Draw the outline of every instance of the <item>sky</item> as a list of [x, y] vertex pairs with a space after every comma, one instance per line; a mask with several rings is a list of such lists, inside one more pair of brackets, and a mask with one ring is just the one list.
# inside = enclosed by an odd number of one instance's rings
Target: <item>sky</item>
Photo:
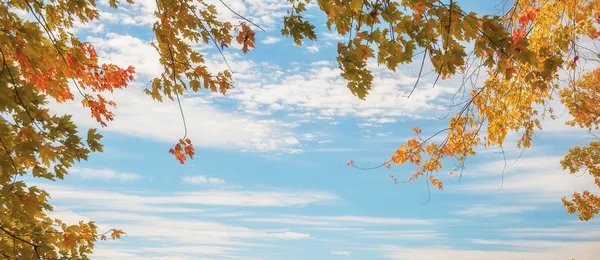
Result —
[[[588, 175], [577, 177], [561, 170], [559, 161], [572, 145], [585, 145], [591, 138], [585, 131], [565, 127], [563, 123], [569, 117], [557, 103], [558, 121], [543, 121], [544, 130], [537, 133], [531, 148], [522, 152], [514, 146], [519, 134], [510, 134], [505, 152], [509, 165], [503, 175], [504, 158], [498, 148], [478, 149], [478, 156], [468, 159], [462, 178], [449, 176], [450, 167], [436, 176], [446, 184], [443, 191], [429, 189], [424, 179], [411, 183], [395, 184], [388, 175], [404, 180], [414, 171], [409, 167], [397, 166], [366, 171], [346, 167], [349, 160], [366, 167], [379, 164], [412, 135], [411, 127], [419, 125], [427, 135], [445, 127], [444, 107], [461, 82], [458, 77], [443, 81], [432, 87], [435, 77], [432, 73], [422, 77], [412, 97], [405, 97], [415, 83], [419, 63], [403, 65], [395, 74], [370, 62], [375, 75], [374, 86], [366, 100], [360, 100], [347, 89], [335, 62], [337, 42], [343, 38], [326, 30], [324, 17], [316, 7], [310, 6], [306, 16], [316, 25], [318, 40], [299, 46], [279, 34], [287, 5], [277, 0], [227, 0], [228, 5], [237, 12], [260, 24], [267, 32], [256, 31], [257, 47], [245, 56], [236, 43], [224, 53], [234, 71], [235, 89], [224, 95], [205, 92], [187, 94], [181, 99], [189, 134], [196, 147], [196, 157], [182, 166], [167, 151], [184, 134], [178, 105], [174, 102], [157, 103], [142, 92], [150, 80], [162, 72], [157, 53], [151, 46], [154, 0], [141, 0], [114, 11], [104, 0], [98, 2], [102, 18], [90, 24], [77, 24], [74, 30], [78, 36], [94, 44], [102, 61], [137, 68], [136, 81], [125, 90], [110, 95], [118, 104], [113, 122], [101, 130], [105, 150], [76, 165], [62, 182], [30, 181], [49, 191], [55, 211], [49, 214], [72, 224], [80, 220], [94, 220], [102, 230], [121, 228], [128, 234], [117, 241], [98, 242], [92, 259], [477, 259], [591, 259], [600, 253], [600, 221], [582, 222], [565, 211], [559, 198], [586, 189], [597, 190]], [[77, 102], [50, 105], [55, 112], [74, 114], [74, 121], [83, 128], [100, 127]], [[210, 68], [216, 71], [227, 68], [217, 51], [209, 46], [199, 45]], [[459, 1], [464, 10], [495, 14], [496, 8], [487, 1]], [[240, 20], [215, 1], [222, 19]]]

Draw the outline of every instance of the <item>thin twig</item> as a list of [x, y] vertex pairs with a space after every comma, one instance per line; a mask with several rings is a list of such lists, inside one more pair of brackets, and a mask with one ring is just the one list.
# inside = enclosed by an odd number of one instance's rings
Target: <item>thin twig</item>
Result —
[[222, 57], [225, 63], [231, 72], [233, 73], [233, 71], [226, 58], [224, 54], [218, 44], [214, 38], [211, 33], [202, 22], [202, 21], [195, 12], [193, 15], [199, 20], [203, 30], [207, 33], [209, 37], [212, 41]]
[[39, 256], [38, 250], [39, 246], [31, 242], [26, 240], [19, 237], [15, 234], [5, 229], [4, 227], [0, 226], [0, 230], [4, 231], [7, 234], [13, 238], [29, 245], [32, 246], [37, 257], [37, 259], [41, 259], [40, 254]]
[[227, 9], [239, 17], [255, 26], [264, 32], [267, 32], [264, 29], [255, 23], [251, 21], [245, 17], [236, 12], [232, 9], [226, 4], [221, 0], [219, 0]]
[[417, 79], [417, 80], [414, 85], [408, 96], [409, 99], [411, 95], [412, 95], [418, 84], [421, 77], [425, 61], [427, 54], [427, 49], [425, 49], [422, 62], [420, 68], [419, 73]]
[[10, 187], [9, 191], [12, 191], [13, 188], [15, 183], [16, 183], [16, 179], [19, 173], [18, 168], [15, 163], [10, 151], [0, 136], [0, 143], [3, 147], [14, 169], [15, 173], [15, 175]]

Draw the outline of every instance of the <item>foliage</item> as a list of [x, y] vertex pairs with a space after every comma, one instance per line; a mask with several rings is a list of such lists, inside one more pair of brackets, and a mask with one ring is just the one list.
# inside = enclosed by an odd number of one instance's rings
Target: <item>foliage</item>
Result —
[[[112, 64], [99, 64], [94, 46], [77, 38], [71, 31], [75, 22], [87, 23], [100, 17], [94, 1], [56, 1], [17, 0], [0, 2], [0, 145], [0, 254], [7, 259], [26, 259], [87, 258], [98, 238], [106, 241], [108, 233], [113, 240], [125, 233], [116, 228], [100, 235], [94, 222], [80, 222], [76, 225], [68, 225], [57, 219], [50, 218], [47, 214], [53, 208], [48, 202], [48, 193], [35, 186], [28, 187], [19, 177], [26, 174], [49, 180], [63, 179], [69, 168], [77, 161], [86, 160], [91, 152], [102, 152], [101, 135], [94, 129], [88, 129], [87, 135], [81, 136], [70, 115], [55, 115], [46, 107], [50, 98], [59, 103], [74, 100], [74, 93], [82, 96], [82, 106], [89, 108], [91, 117], [103, 126], [113, 119], [114, 114], [110, 109], [117, 105], [101, 94], [124, 88], [133, 80], [134, 67], [122, 68]], [[201, 1], [157, 1], [158, 19], [154, 26], [157, 42], [154, 46], [161, 56], [165, 72], [152, 81], [152, 87], [146, 92], [160, 102], [164, 96], [172, 100], [182, 94], [184, 90], [198, 91], [203, 88], [224, 93], [230, 88], [231, 72], [225, 71], [213, 75], [209, 73], [199, 52], [192, 50], [186, 41], [213, 43], [220, 48], [228, 47], [237, 32], [236, 42], [242, 44], [244, 53], [254, 47], [254, 32], [244, 21], [237, 25], [216, 20], [216, 8]], [[170, 152], [182, 163], [195, 153], [190, 141], [184, 136]], [[23, 19], [17, 15], [18, 11], [27, 13], [33, 20]], [[117, 1], [111, 0], [110, 6], [117, 8]]]
[[[541, 129], [540, 118], [555, 118], [551, 102], [558, 96], [574, 118], [569, 125], [598, 130], [598, 70], [584, 72], [580, 59], [596, 62], [598, 57], [583, 57], [578, 54], [583, 48], [581, 41], [592, 41], [600, 37], [597, 28], [600, 18], [600, 1], [547, 1], [519, 0], [503, 15], [479, 15], [465, 12], [454, 1], [408, 0], [395, 2], [383, 1], [362, 1], [352, 6], [353, 1], [316, 1], [329, 18], [328, 25], [342, 35], [350, 35], [348, 43], [340, 43], [338, 60], [343, 77], [349, 81], [348, 88], [360, 98], [364, 98], [371, 87], [371, 73], [365, 66], [368, 58], [377, 57], [378, 64], [384, 64], [393, 72], [401, 64], [412, 62], [415, 55], [423, 55], [423, 63], [428, 57], [438, 77], [445, 78], [462, 73], [470, 81], [482, 71], [488, 76], [482, 86], [474, 85], [468, 90], [463, 84], [458, 91], [469, 91], [469, 97], [448, 109], [457, 108], [458, 112], [449, 119], [448, 127], [437, 133], [446, 135], [441, 143], [421, 138], [421, 129], [413, 128], [416, 137], [401, 145], [383, 165], [410, 163], [415, 166], [415, 173], [407, 179], [412, 182], [425, 174], [433, 185], [443, 190], [443, 183], [434, 175], [442, 169], [443, 161], [454, 160], [459, 166], [451, 174], [463, 168], [465, 159], [476, 154], [475, 148], [481, 144], [485, 147], [498, 146], [502, 148], [509, 132], [521, 133], [517, 148], [530, 148], [535, 131]], [[598, 145], [593, 141], [589, 146], [572, 148], [561, 164], [573, 174], [586, 168], [599, 184], [598, 166]], [[576, 192], [572, 201], [562, 198], [569, 213], [579, 212], [580, 219], [588, 220], [599, 212], [599, 198], [590, 191], [584, 191], [582, 195]], [[571, 76], [563, 85], [565, 74]]]
[[[597, 24], [600, 20], [600, 1], [519, 0], [503, 15], [481, 15], [464, 12], [455, 1], [411, 0], [390, 1], [386, 0], [288, 0], [291, 8], [283, 19], [282, 35], [291, 37], [296, 44], [316, 39], [315, 26], [302, 16], [310, 4], [315, 4], [327, 16], [327, 28], [349, 38], [338, 44], [338, 64], [351, 92], [363, 100], [372, 88], [373, 76], [366, 63], [372, 58], [392, 71], [416, 59], [430, 62], [441, 79], [459, 74], [472, 75], [482, 70], [488, 76], [482, 86], [461, 87], [459, 91], [469, 91], [469, 98], [459, 103], [458, 112], [448, 121], [448, 127], [437, 133], [447, 135], [441, 143], [421, 138], [421, 128], [413, 128], [416, 136], [401, 146], [383, 165], [410, 163], [417, 169], [408, 180], [413, 181], [425, 174], [432, 185], [442, 189], [444, 184], [433, 174], [442, 169], [444, 160], [454, 159], [462, 166], [467, 156], [473, 156], [478, 145], [503, 147], [508, 132], [522, 132], [517, 147], [530, 147], [534, 131], [541, 128], [540, 117], [555, 117], [550, 104], [556, 92], [574, 118], [569, 125], [591, 129], [598, 129], [599, 70], [581, 73], [580, 60], [596, 59], [578, 55], [580, 40], [599, 38]], [[113, 119], [111, 108], [117, 106], [101, 94], [124, 88], [133, 81], [134, 67], [122, 68], [112, 64], [99, 64], [94, 46], [77, 38], [71, 31], [75, 22], [88, 23], [100, 17], [95, 1], [61, 1], [12, 0], [0, 2], [0, 172], [0, 253], [6, 258], [87, 258], [97, 239], [118, 238], [124, 233], [116, 228], [100, 235], [94, 222], [68, 225], [47, 215], [52, 209], [46, 191], [34, 186], [28, 187], [19, 177], [26, 174], [49, 180], [63, 179], [74, 162], [87, 159], [90, 153], [102, 151], [101, 136], [92, 128], [83, 137], [69, 115], [54, 115], [46, 106], [50, 99], [60, 102], [71, 102], [77, 94], [83, 98], [82, 106], [89, 108], [91, 117], [103, 126]], [[217, 20], [217, 7], [202, 0], [188, 1], [156, 0], [156, 21], [153, 26], [155, 37], [154, 47], [159, 54], [164, 71], [153, 80], [145, 92], [160, 103], [166, 98], [179, 102], [185, 91], [197, 92], [204, 89], [225, 94], [232, 86], [231, 68], [214, 74], [210, 72], [201, 53], [191, 47], [191, 43], [212, 44], [220, 51], [237, 41], [245, 54], [255, 46], [255, 33], [251, 26], [261, 28], [243, 17], [239, 23]], [[588, 146], [572, 148], [561, 164], [573, 174], [586, 169], [600, 187], [598, 142], [591, 142]], [[579, 212], [580, 219], [587, 220], [598, 214], [599, 198], [588, 190], [570, 200], [562, 198], [569, 213]], [[185, 133], [170, 151], [182, 164], [196, 153], [187, 134], [184, 114], [181, 110]], [[566, 86], [561, 85], [560, 73], [573, 75]], [[20, 18], [17, 13], [26, 12], [32, 20]], [[109, 0], [110, 6], [116, 8], [119, 1]]]
[[[81, 222], [75, 225], [68, 225], [57, 219], [50, 218], [45, 212], [53, 210], [48, 203], [48, 193], [35, 186], [28, 187], [18, 177], [28, 173], [35, 177], [51, 180], [62, 179], [67, 173], [67, 169], [77, 161], [87, 159], [90, 152], [102, 151], [102, 146], [99, 142], [101, 135], [91, 128], [84, 137], [80, 136], [69, 115], [53, 115], [46, 106], [49, 98], [59, 102], [74, 100], [73, 89], [83, 96], [82, 106], [90, 108], [91, 116], [103, 126], [114, 117], [109, 108], [115, 103], [104, 98], [101, 93], [123, 88], [133, 79], [134, 68], [123, 68], [110, 64], [98, 64], [98, 58], [93, 46], [78, 39], [68, 30], [76, 19], [85, 22], [98, 18], [98, 13], [91, 2], [71, 2], [47, 3], [25, 0], [0, 3], [0, 113], [2, 117], [0, 123], [0, 231], [0, 254], [9, 259], [60, 258], [85, 258], [91, 251], [97, 239], [97, 227], [93, 221], [87, 223]], [[16, 16], [15, 9], [25, 10], [35, 18], [35, 22], [24, 20]], [[109, 231], [116, 239], [123, 231], [114, 229]]]

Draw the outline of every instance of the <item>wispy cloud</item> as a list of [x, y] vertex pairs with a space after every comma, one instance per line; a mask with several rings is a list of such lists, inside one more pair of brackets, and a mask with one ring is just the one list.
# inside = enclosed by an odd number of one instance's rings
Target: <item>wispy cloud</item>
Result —
[[445, 235], [435, 230], [365, 230], [363, 231], [358, 231], [357, 233], [365, 237], [380, 239], [391, 240], [397, 239], [398, 240], [432, 240], [440, 238]]
[[[243, 15], [247, 19], [259, 24], [264, 28], [268, 30], [273, 30], [275, 25], [283, 16], [282, 12], [291, 7], [288, 3], [275, 0], [257, 0], [253, 1], [233, 0], [227, 2], [228, 7], [235, 11], [236, 14], [230, 11], [223, 5], [216, 4], [219, 3], [211, 0], [206, 3], [213, 4], [217, 12], [217, 18], [221, 20], [233, 22], [237, 21], [237, 14]], [[124, 11], [122, 8], [108, 12], [102, 12], [100, 18], [105, 22], [135, 26], [150, 26], [157, 19], [153, 12], [157, 9], [154, 1], [137, 1]]]
[[311, 65], [302, 70], [282, 74], [280, 78], [272, 82], [255, 84], [245, 84], [227, 97], [240, 101], [245, 109], [267, 109], [274, 103], [282, 104], [286, 109], [293, 109], [299, 114], [306, 112], [312, 112], [311, 119], [329, 120], [344, 116], [355, 116], [369, 120], [371, 124], [396, 122], [398, 117], [422, 117], [439, 107], [435, 100], [455, 91], [441, 84], [431, 89], [432, 83], [423, 82], [428, 87], [415, 92], [410, 99], [406, 97], [417, 79], [401, 74], [388, 74], [374, 68], [375, 79], [373, 88], [364, 100], [360, 100], [347, 90], [347, 82], [340, 77], [340, 70], [327, 66]]
[[331, 252], [332, 255], [339, 255], [350, 256], [352, 253], [352, 251], [336, 250]]
[[341, 226], [353, 226], [384, 225], [388, 226], [395, 225], [393, 226], [402, 225], [432, 225], [434, 221], [425, 219], [415, 219], [393, 218], [374, 217], [364, 216], [309, 216], [285, 215], [284, 216], [256, 218], [245, 218], [246, 221], [270, 223], [274, 223], [295, 225], [316, 226], [326, 226], [330, 227]]
[[340, 35], [336, 33], [328, 32], [324, 32], [320, 35], [322, 35], [324, 39], [329, 40], [335, 40], [337, 41], [346, 39], [343, 37], [345, 36]]
[[[600, 242], [581, 242], [583, 241], [571, 242], [528, 241], [526, 244], [529, 248], [528, 250], [519, 249], [491, 250], [461, 249], [441, 246], [415, 247], [406, 247], [391, 245], [377, 246], [376, 250], [380, 251], [382, 256], [389, 259], [405, 260], [410, 259], [423, 259], [468, 260], [478, 260], [482, 259], [491, 260], [522, 259], [534, 260], [563, 259], [582, 259], [593, 260], [600, 252]], [[480, 240], [475, 242], [491, 244], [514, 245], [523, 245], [519, 243], [524, 241], [490, 241]]]
[[[103, 130], [165, 142], [174, 143], [181, 133], [183, 126], [180, 117], [174, 116], [180, 112], [174, 103], [166, 102], [158, 103], [143, 92], [146, 80], [160, 75], [164, 70], [159, 61], [159, 56], [149, 42], [133, 36], [114, 33], [109, 33], [102, 37], [88, 37], [89, 41], [94, 44], [101, 58], [99, 62], [109, 62], [122, 66], [133, 65], [136, 69], [138, 83], [131, 84], [129, 88], [104, 96], [116, 102], [120, 107], [114, 111], [115, 119]], [[273, 119], [257, 119], [249, 107], [244, 113], [233, 113], [211, 106], [210, 95], [199, 96], [183, 95], [181, 105], [186, 114], [188, 132], [195, 145], [205, 147], [223, 147], [240, 148], [244, 151], [260, 151], [293, 152], [299, 149], [295, 147], [299, 144], [292, 130], [296, 125]], [[79, 125], [89, 127], [98, 127], [98, 123], [89, 117], [89, 110], [82, 108], [79, 102], [80, 96], [75, 101], [62, 103], [51, 102], [49, 107], [59, 114], [73, 114], [74, 121]], [[249, 61], [238, 61], [233, 54], [227, 54], [229, 63], [236, 68], [236, 79], [257, 78], [251, 69], [257, 67], [273, 70], [273, 66], [266, 64], [256, 65]], [[227, 69], [218, 56], [206, 55], [207, 66], [212, 70]], [[266, 71], [260, 78], [265, 79], [269, 78]], [[152, 113], [148, 113], [148, 107], [152, 107]]]
[[154, 241], [163, 241], [160, 243], [172, 243], [172, 246], [158, 246], [135, 248], [141, 252], [148, 252], [159, 253], [163, 255], [200, 255], [216, 257], [235, 257], [239, 251], [244, 251], [254, 247], [264, 247], [275, 240], [285, 241], [306, 239], [310, 238], [310, 234], [295, 232], [287, 230], [255, 229], [241, 226], [224, 224], [219, 222], [176, 217], [177, 216], [166, 217], [143, 214], [134, 214], [115, 211], [94, 211], [88, 213], [100, 221], [105, 226], [117, 226], [127, 231], [127, 237], [133, 237], [147, 243]]
[[498, 192], [505, 194], [520, 195], [520, 203], [558, 202], [562, 196], [570, 197], [574, 191], [589, 190], [597, 190], [592, 177], [588, 174], [577, 176], [570, 174], [562, 169], [559, 162], [562, 157], [556, 156], [546, 156], [540, 155], [520, 158], [514, 165], [507, 168], [502, 176], [502, 170], [505, 161], [497, 161], [480, 165], [470, 170], [466, 170], [465, 175], [472, 179], [469, 185], [464, 185], [456, 190], [462, 192], [470, 193], [487, 194], [491, 193], [498, 194]]
[[492, 205], [474, 205], [461, 210], [454, 211], [453, 214], [458, 215], [464, 216], [491, 217], [499, 215], [508, 214], [515, 214], [524, 212], [528, 211], [532, 211], [537, 209], [537, 207], [529, 206], [514, 206]]
[[201, 175], [199, 176], [184, 176], [181, 178], [184, 183], [191, 184], [195, 184], [195, 185], [199, 184], [220, 185], [221, 185], [225, 184], [225, 180], [218, 178], [212, 177], [208, 177]]
[[315, 45], [310, 45], [306, 47], [306, 50], [310, 53], [316, 53], [320, 51], [320, 50], [319, 46]]
[[260, 41], [264, 44], [273, 44], [277, 43], [281, 41], [281, 38], [270, 36], [266, 37], [264, 40]]
[[600, 225], [579, 226], [584, 223], [576, 223], [580, 225], [576, 225], [565, 227], [555, 227], [533, 228], [506, 228], [497, 231], [501, 232], [507, 236], [518, 238], [525, 238], [538, 237], [548, 239], [591, 239], [600, 238]]
[[81, 168], [77, 167], [73, 167], [70, 169], [70, 173], [71, 173], [82, 178], [89, 179], [111, 180], [126, 181], [135, 181], [140, 179], [142, 177], [138, 174], [134, 173], [119, 172], [114, 170], [108, 169]]
[[50, 194], [53, 199], [64, 201], [69, 201], [76, 200], [81, 207], [97, 207], [91, 205], [98, 204], [106, 204], [120, 206], [120, 209], [141, 210], [145, 207], [153, 208], [158, 206], [163, 207], [178, 205], [211, 205], [232, 206], [255, 207], [279, 207], [302, 206], [310, 204], [334, 201], [340, 199], [335, 195], [329, 192], [317, 191], [257, 191], [235, 190], [212, 190], [196, 192], [180, 192], [165, 194], [160, 194], [144, 195], [88, 189], [82, 189], [46, 184], [39, 184], [39, 186], [44, 187]]
[[[240, 148], [245, 151], [292, 151], [299, 142], [293, 136], [286, 124], [275, 120], [261, 120], [255, 119], [251, 116], [246, 116], [225, 112], [209, 105], [204, 99], [196, 97], [182, 98], [182, 106], [187, 115], [187, 127], [189, 134], [195, 145], [203, 147], [225, 147]], [[120, 91], [108, 98], [119, 104], [119, 109], [115, 111], [115, 118], [105, 130], [138, 137], [143, 137], [163, 142], [174, 143], [182, 130], [181, 119], [175, 116], [179, 113], [175, 105], [168, 103], [157, 103], [138, 89], [133, 88]], [[97, 127], [97, 123], [88, 116], [89, 112], [76, 102], [67, 102], [60, 104], [53, 104], [53, 109], [60, 114], [74, 114], [74, 121], [80, 125], [88, 127]], [[152, 113], [148, 113], [147, 107], [152, 107]], [[202, 120], [194, 120], [194, 118], [202, 118]]]

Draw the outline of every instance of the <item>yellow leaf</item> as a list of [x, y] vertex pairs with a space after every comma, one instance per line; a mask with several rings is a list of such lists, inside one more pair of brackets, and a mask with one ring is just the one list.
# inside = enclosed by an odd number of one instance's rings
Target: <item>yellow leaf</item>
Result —
[[351, 0], [350, 4], [350, 8], [354, 13], [358, 13], [361, 9], [363, 4], [363, 0]]

